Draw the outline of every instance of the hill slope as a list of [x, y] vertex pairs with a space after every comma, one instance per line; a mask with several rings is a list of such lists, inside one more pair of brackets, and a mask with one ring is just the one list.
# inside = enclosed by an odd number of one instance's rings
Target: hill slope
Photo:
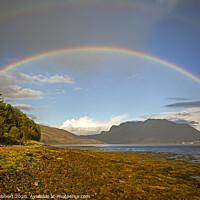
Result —
[[67, 131], [61, 129], [55, 128], [50, 127], [42, 125], [39, 125], [41, 130], [41, 140], [39, 140], [45, 144], [50, 144], [48, 145], [57, 144], [95, 144], [102, 143], [102, 142], [92, 139], [90, 139], [79, 136], [76, 135]]
[[102, 132], [101, 134], [97, 135], [87, 136], [87, 138], [99, 140], [107, 143], [130, 144], [142, 144], [169, 143], [173, 143], [188, 142], [198, 140], [200, 140], [200, 132], [187, 124], [177, 124], [173, 122], [166, 120], [154, 119], [150, 119], [143, 122], [129, 122], [123, 123], [118, 126], [112, 126], [110, 130], [107, 132]]

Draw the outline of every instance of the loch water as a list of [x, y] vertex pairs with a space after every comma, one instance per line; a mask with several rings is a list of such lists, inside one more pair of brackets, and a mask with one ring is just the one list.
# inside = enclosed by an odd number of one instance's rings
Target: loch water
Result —
[[67, 144], [65, 145], [51, 145], [54, 146], [64, 148], [66, 147], [71, 148], [79, 148], [96, 147], [109, 150], [124, 151], [137, 151], [148, 152], [146, 151], [155, 152], [173, 153], [180, 154], [192, 155], [193, 156], [200, 155], [200, 145], [186, 144]]

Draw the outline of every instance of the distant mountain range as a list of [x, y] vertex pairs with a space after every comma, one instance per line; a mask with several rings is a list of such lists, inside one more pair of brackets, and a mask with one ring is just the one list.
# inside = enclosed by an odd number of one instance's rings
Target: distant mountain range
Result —
[[39, 125], [41, 130], [41, 140], [39, 140], [45, 144], [51, 145], [56, 144], [56, 145], [61, 144], [95, 144], [102, 143], [102, 142], [87, 138], [79, 136], [76, 135], [67, 131], [61, 129], [55, 128], [50, 127], [42, 125]]
[[109, 131], [106, 132], [104, 131], [97, 135], [89, 135], [85, 138], [98, 140], [106, 143], [117, 144], [155, 144], [176, 143], [187, 142], [200, 140], [200, 132], [194, 128], [187, 124], [178, 124], [167, 120], [161, 119], [149, 119], [143, 122], [127, 122], [123, 123], [118, 126], [112, 126]]

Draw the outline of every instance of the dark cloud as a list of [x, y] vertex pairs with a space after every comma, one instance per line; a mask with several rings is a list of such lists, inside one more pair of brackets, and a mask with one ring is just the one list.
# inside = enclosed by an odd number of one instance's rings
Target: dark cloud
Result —
[[21, 109], [19, 110], [29, 111], [34, 109], [34, 107], [30, 105], [24, 104], [14, 104], [16, 105], [12, 105], [15, 107]]
[[[136, 0], [132, 3], [128, 1], [122, 3], [119, 1], [109, 1], [105, 0], [97, 1], [86, 0], [66, 1], [37, 0], [31, 1], [18, 0], [17, 3], [12, 0], [0, 0], [0, 12], [2, 12], [4, 16], [0, 22], [1, 27], [0, 32], [1, 37], [0, 40], [1, 44], [0, 51], [2, 56], [12, 54], [23, 57], [28, 55], [53, 49], [74, 46], [103, 45], [109, 46], [134, 47], [134, 49], [139, 49], [143, 44], [143, 42], [149, 32], [152, 32], [152, 26], [156, 26], [160, 19], [166, 17], [161, 12], [159, 13], [148, 15], [152, 8], [161, 9], [164, 5], [167, 13], [173, 10], [179, 0], [168, 1], [146, 0]], [[146, 13], [143, 8], [145, 3], [147, 9]], [[121, 10], [119, 10], [119, 6], [121, 6]]]
[[35, 121], [39, 121], [40, 119], [36, 116], [32, 114], [28, 115], [28, 117]]
[[191, 114], [190, 112], [182, 112], [174, 114], [178, 117], [179, 116], [183, 117], [188, 116], [192, 115]]
[[196, 107], [200, 107], [200, 101], [195, 101], [193, 102], [180, 102], [172, 104], [167, 105], [164, 107], [169, 107], [173, 108], [177, 107], [182, 108], [189, 108]]
[[191, 99], [188, 98], [176, 97], [172, 97], [168, 99], [172, 100], [183, 101], [187, 101]]
[[198, 125], [199, 123], [195, 121], [191, 121], [182, 119], [178, 119], [178, 120], [173, 121], [180, 124], [188, 124], [193, 126], [194, 125]]

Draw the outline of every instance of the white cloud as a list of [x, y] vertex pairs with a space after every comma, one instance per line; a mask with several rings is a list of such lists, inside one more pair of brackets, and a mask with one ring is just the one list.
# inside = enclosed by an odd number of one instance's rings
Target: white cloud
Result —
[[13, 106], [20, 109], [20, 110], [29, 111], [34, 109], [34, 107], [30, 105], [26, 104], [14, 104]]
[[56, 74], [53, 76], [48, 77], [40, 74], [41, 75], [36, 75], [32, 76], [15, 70], [16, 71], [12, 71], [0, 76], [0, 83], [1, 85], [6, 83], [7, 84], [39, 84], [44, 83], [51, 84], [60, 83], [73, 84], [75, 83], [72, 78], [65, 74], [63, 75]]
[[84, 91], [88, 92], [92, 90], [88, 88], [75, 87], [77, 88], [74, 88], [71, 90], [76, 91]]
[[[49, 124], [44, 122], [40, 122], [40, 125], [42, 125], [50, 127], [50, 125]], [[53, 127], [54, 127], [54, 126], [53, 125]]]
[[83, 89], [84, 88], [78, 87], [72, 89], [75, 91], [79, 91]]
[[97, 134], [101, 132], [102, 131], [108, 131], [112, 125], [118, 125], [123, 122], [127, 120], [129, 116], [128, 114], [112, 117], [107, 121], [97, 121], [94, 119], [90, 118], [86, 116], [80, 118], [76, 120], [74, 119], [67, 120], [59, 127], [68, 131], [69, 131], [78, 135], [86, 135]]
[[0, 76], [0, 85], [3, 86], [8, 85], [23, 84], [27, 83], [31, 81], [32, 81], [31, 78], [32, 77], [28, 75], [17, 71], [13, 71], [6, 73]]
[[64, 90], [56, 89], [55, 88], [54, 93], [59, 94], [64, 94], [66, 92]]
[[[73, 79], [67, 75], [59, 75], [57, 74], [53, 76], [48, 77], [43, 75], [40, 75], [32, 76], [15, 70], [7, 73], [0, 76], [0, 89], [2, 93], [5, 100], [10, 101], [26, 99], [35, 99], [42, 98], [43, 93], [41, 91], [30, 89], [32, 88], [23, 88], [22, 85], [27, 84], [40, 84], [44, 83], [49, 84], [61, 83], [72, 84], [74, 83]], [[60, 90], [59, 92], [57, 89], [56, 93], [64, 93], [64, 92]]]
[[149, 118], [162, 119], [167, 119], [171, 121], [179, 122], [180, 121], [187, 122], [192, 126], [197, 129], [200, 130], [200, 108], [190, 108], [182, 111], [176, 112], [167, 112], [156, 114], [144, 115], [140, 117], [147, 119]]
[[58, 83], [62, 83], [73, 84], [75, 83], [72, 78], [67, 75], [59, 75], [57, 74], [53, 76], [48, 78], [49, 77], [44, 77], [44, 76], [39, 79], [38, 81], [42, 83], [47, 83], [51, 84]]
[[1, 87], [2, 92], [3, 96], [5, 99], [6, 100], [11, 101], [15, 100], [30, 99], [38, 99], [42, 98], [42, 94], [44, 94], [40, 91], [35, 90], [28, 88], [23, 88], [19, 86], [15, 85], [10, 85], [6, 88], [7, 87]]

